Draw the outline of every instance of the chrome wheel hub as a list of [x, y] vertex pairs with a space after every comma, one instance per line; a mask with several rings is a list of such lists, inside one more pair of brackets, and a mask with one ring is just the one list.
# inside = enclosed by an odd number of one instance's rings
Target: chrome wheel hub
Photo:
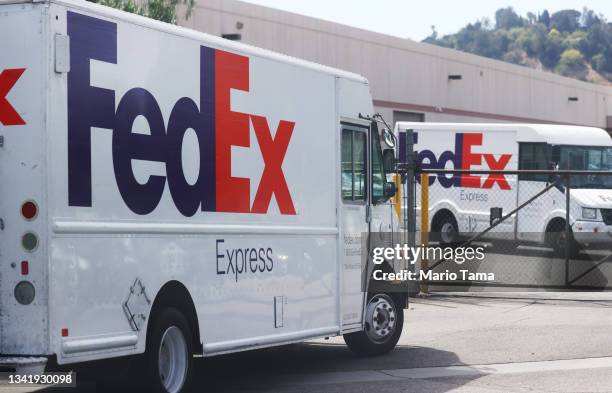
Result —
[[170, 326], [163, 334], [158, 354], [159, 375], [163, 386], [170, 393], [175, 393], [181, 390], [186, 380], [188, 363], [188, 348], [184, 337], [180, 329], [175, 326]]
[[394, 307], [393, 302], [387, 295], [376, 295], [369, 301], [366, 311], [366, 333], [372, 341], [383, 342], [390, 338], [395, 331], [396, 325], [396, 311]]
[[442, 225], [440, 235], [443, 243], [451, 243], [455, 240], [456, 234], [455, 228], [454, 227], [452, 223], [447, 222]]

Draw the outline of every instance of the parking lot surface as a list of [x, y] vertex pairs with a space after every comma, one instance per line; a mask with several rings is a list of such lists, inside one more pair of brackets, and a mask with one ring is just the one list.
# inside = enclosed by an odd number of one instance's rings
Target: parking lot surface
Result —
[[[612, 296], [608, 293], [547, 293], [521, 294], [508, 293], [453, 294], [435, 295], [425, 299], [413, 299], [407, 311], [404, 331], [397, 348], [389, 355], [373, 358], [358, 358], [349, 351], [340, 337], [283, 347], [197, 360], [196, 391], [222, 392], [510, 392], [536, 391], [541, 392], [612, 392]], [[102, 387], [91, 382], [81, 381], [78, 388], [64, 388], [1, 387], [0, 392], [71, 392], [122, 391], [125, 386], [122, 382]]]

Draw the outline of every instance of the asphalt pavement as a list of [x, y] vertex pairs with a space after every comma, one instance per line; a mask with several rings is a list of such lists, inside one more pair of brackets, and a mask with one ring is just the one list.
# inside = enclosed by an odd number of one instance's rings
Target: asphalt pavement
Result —
[[[404, 332], [396, 349], [388, 355], [372, 358], [358, 358], [349, 351], [340, 337], [269, 349], [196, 360], [196, 392], [343, 392], [612, 392], [612, 292], [595, 293], [542, 293], [534, 294], [498, 293], [474, 294], [450, 293], [413, 300], [406, 312]], [[0, 392], [121, 392], [127, 389], [122, 381], [103, 386], [82, 380], [77, 388], [0, 387]]]

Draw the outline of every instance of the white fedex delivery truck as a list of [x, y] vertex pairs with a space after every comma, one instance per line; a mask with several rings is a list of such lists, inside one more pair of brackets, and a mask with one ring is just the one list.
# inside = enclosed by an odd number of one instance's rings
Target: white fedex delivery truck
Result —
[[[596, 171], [612, 171], [612, 140], [607, 132], [598, 128], [562, 125], [434, 123], [398, 122], [394, 128], [399, 140], [400, 150], [405, 147], [406, 130], [412, 130], [417, 164], [424, 169], [502, 170], [547, 170], [553, 167], [561, 170], [594, 171], [590, 176], [572, 176], [570, 183], [570, 228], [577, 245], [597, 242], [612, 245], [612, 176], [596, 176]], [[452, 243], [462, 234], [475, 234], [490, 227], [491, 207], [501, 208], [504, 216], [543, 190], [552, 181], [550, 175], [532, 174], [509, 175], [505, 174], [431, 174], [429, 181], [429, 227], [442, 243]], [[510, 233], [514, 240], [544, 244], [563, 250], [566, 213], [566, 195], [562, 185], [545, 193], [491, 230], [484, 238], [507, 238]]]
[[390, 201], [395, 186], [387, 182], [383, 159], [395, 154], [382, 143], [375, 123], [363, 118], [374, 110], [367, 81], [359, 76], [82, 1], [0, 1], [0, 6], [0, 309], [0, 364], [21, 370], [40, 368], [49, 357], [61, 365], [141, 353], [152, 391], [179, 392], [189, 386], [193, 353], [206, 356], [291, 343], [318, 337], [343, 335], [351, 348], [362, 354], [379, 354], [393, 349], [402, 331], [405, 295], [367, 292], [362, 284], [362, 235], [400, 228]]

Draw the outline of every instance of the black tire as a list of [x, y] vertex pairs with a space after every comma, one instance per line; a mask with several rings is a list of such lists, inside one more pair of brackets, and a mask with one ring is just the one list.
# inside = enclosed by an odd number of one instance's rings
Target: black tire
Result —
[[[190, 391], [193, 372], [193, 334], [185, 317], [178, 309], [170, 307], [163, 307], [153, 317], [147, 336], [147, 346], [144, 357], [143, 372], [148, 392], [163, 393], [184, 393]], [[169, 372], [167, 378], [177, 378], [183, 381], [178, 388], [175, 384], [168, 387], [164, 386], [165, 379], [160, 369], [160, 363], [165, 359], [173, 357], [177, 359], [184, 359], [185, 371], [179, 360], [167, 362], [170, 364], [174, 363], [177, 368]], [[176, 346], [179, 353], [175, 356], [168, 355], [169, 346]], [[162, 350], [162, 337], [168, 343]], [[182, 356], [182, 343], [185, 347], [186, 357]], [[167, 340], [171, 340], [168, 335], [176, 336], [172, 344]], [[179, 332], [185, 342], [181, 343], [178, 334]], [[184, 375], [183, 379], [179, 375]]]
[[[377, 356], [385, 354], [391, 351], [396, 345], [402, 333], [404, 318], [403, 310], [393, 296], [385, 294], [377, 294], [369, 296], [366, 314], [365, 330], [363, 331], [346, 334], [343, 337], [349, 349], [358, 355], [363, 356]], [[376, 330], [384, 329], [385, 324], [383, 319], [387, 318], [387, 323], [393, 322], [393, 327], [391, 331], [377, 339]], [[385, 309], [390, 306], [394, 309], [390, 312]], [[380, 307], [377, 315], [376, 313], [376, 305]], [[387, 307], [382, 306], [387, 303]]]
[[441, 245], [446, 246], [452, 246], [457, 244], [459, 240], [459, 231], [457, 222], [453, 214], [447, 211], [443, 211], [435, 216], [432, 223], [431, 234], [432, 240], [437, 242]]
[[[566, 247], [567, 235], [565, 225], [565, 221], [557, 221], [551, 224], [547, 232], [547, 245], [553, 249], [553, 253], [555, 256], [563, 258], [566, 254]], [[573, 236], [573, 233], [570, 228], [569, 235], [569, 258], [575, 258], [580, 254], [581, 248], [578, 242], [576, 242]]]

